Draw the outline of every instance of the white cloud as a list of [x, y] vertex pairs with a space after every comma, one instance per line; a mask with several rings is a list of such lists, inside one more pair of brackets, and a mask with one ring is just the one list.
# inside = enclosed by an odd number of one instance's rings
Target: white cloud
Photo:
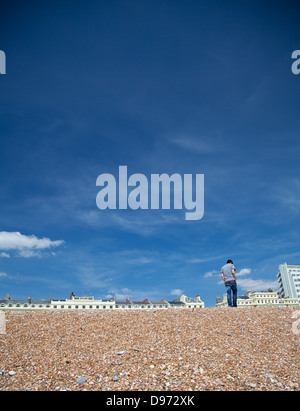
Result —
[[[65, 242], [62, 240], [53, 241], [48, 238], [39, 238], [34, 235], [29, 235], [31, 236], [24, 235], [19, 232], [8, 232], [2, 231], [0, 234], [0, 250], [16, 250], [19, 256], [28, 257], [39, 256], [40, 254], [38, 250], [43, 250], [48, 249], [62, 245]], [[9, 257], [9, 255], [5, 253], [1, 253], [1, 257]]]
[[183, 290], [179, 289], [174, 289], [170, 291], [170, 295], [174, 295], [176, 296], [181, 295], [183, 294]]
[[[253, 279], [252, 277], [244, 278], [240, 277], [245, 277], [251, 274], [251, 268], [242, 268], [237, 274], [236, 272], [238, 289], [248, 291], [246, 290], [251, 290], [252, 292], [266, 290], [270, 288], [274, 290], [278, 288], [278, 284], [277, 280], [272, 280], [260, 278], [261, 279]], [[217, 279], [221, 277], [219, 271], [215, 270], [212, 270], [205, 273], [203, 277], [208, 278]], [[221, 278], [218, 282], [219, 286], [223, 284], [223, 281]]]
[[10, 255], [4, 252], [1, 252], [0, 254], [0, 258], [10, 258]]
[[209, 278], [218, 276], [218, 277], [220, 276], [220, 272], [216, 270], [212, 270], [210, 271], [205, 273], [203, 277], [205, 278]]
[[110, 294], [106, 297], [110, 298], [113, 295], [116, 301], [124, 301], [128, 298], [130, 299], [133, 295], [131, 290], [127, 288], [122, 288], [119, 292], [115, 290], [113, 290], [113, 294]]
[[238, 272], [236, 274], [237, 277], [239, 277], [247, 275], [251, 273], [251, 269], [249, 268], [244, 268], [242, 269]]
[[[216, 270], [212, 270], [207, 272], [202, 276], [205, 278], [221, 278], [221, 276], [220, 271]], [[237, 277], [245, 276], [250, 274], [251, 273], [251, 269], [249, 268], [243, 268], [238, 272], [236, 273]], [[221, 279], [219, 283], [221, 283], [223, 282]]]
[[258, 279], [246, 278], [244, 279], [238, 279], [237, 283], [238, 287], [242, 289], [243, 290], [251, 290], [252, 292], [266, 290], [270, 288], [274, 290], [275, 289], [279, 287], [278, 281], [274, 280], [262, 279]]
[[156, 301], [160, 293], [156, 290], [155, 291], [147, 290], [146, 291], [140, 290], [134, 290], [127, 288], [117, 289], [113, 288], [115, 289], [110, 289], [108, 295], [107, 293], [106, 298], [111, 298], [113, 295], [116, 301], [123, 301], [128, 298], [132, 301], [142, 301], [147, 298], [150, 301]]
[[8, 277], [8, 275], [6, 273], [2, 272], [0, 272], [0, 278]]
[[18, 256], [21, 257], [26, 258], [37, 257], [41, 257], [41, 252], [39, 251], [35, 251], [28, 249], [18, 250]]

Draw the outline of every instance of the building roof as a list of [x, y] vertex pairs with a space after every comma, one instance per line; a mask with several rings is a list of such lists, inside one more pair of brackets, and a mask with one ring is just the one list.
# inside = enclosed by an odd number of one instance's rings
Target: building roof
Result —
[[169, 304], [172, 305], [181, 306], [179, 305], [184, 306], [186, 305], [182, 302], [180, 301], [168, 301]]
[[132, 301], [133, 304], [138, 305], [142, 305], [151, 304], [150, 301], [146, 300], [148, 301], [143, 300], [145, 301]]
[[31, 304], [49, 304], [52, 302], [49, 300], [31, 300]]
[[132, 305], [132, 302], [130, 301], [115, 301], [115, 304], [120, 305]]
[[49, 300], [31, 300], [31, 302], [27, 299], [11, 299], [7, 300], [0, 300], [1, 304], [3, 301], [3, 303], [16, 305], [17, 304], [22, 304], [22, 305], [26, 304], [30, 305], [35, 304], [49, 304], [52, 302]]
[[164, 301], [162, 300], [160, 301], [151, 301], [151, 304], [160, 305], [167, 305], [168, 303], [165, 299]]
[[9, 299], [8, 301], [7, 299], [7, 304], [29, 304], [29, 303], [28, 299]]

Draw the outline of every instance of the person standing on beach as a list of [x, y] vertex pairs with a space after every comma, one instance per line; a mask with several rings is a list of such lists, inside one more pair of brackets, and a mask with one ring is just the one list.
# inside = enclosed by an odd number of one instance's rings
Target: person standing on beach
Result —
[[237, 307], [237, 283], [236, 279], [235, 268], [232, 260], [228, 260], [226, 264], [221, 268], [221, 275], [227, 290], [227, 296], [228, 306], [231, 307]]

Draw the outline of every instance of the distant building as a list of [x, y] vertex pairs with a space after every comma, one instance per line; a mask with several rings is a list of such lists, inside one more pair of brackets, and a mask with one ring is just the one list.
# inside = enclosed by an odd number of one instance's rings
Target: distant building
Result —
[[194, 298], [190, 298], [184, 295], [173, 301], [161, 300], [152, 302], [147, 299], [140, 301], [132, 301], [128, 299], [124, 301], [115, 301], [113, 296], [109, 300], [95, 299], [91, 296], [78, 297], [72, 292], [69, 299], [57, 300], [52, 298], [49, 300], [32, 300], [30, 296], [27, 300], [21, 300], [8, 298], [1, 300], [0, 298], [0, 310], [9, 311], [59, 310], [112, 310], [117, 309], [121, 310], [134, 309], [148, 309], [191, 308], [203, 308], [204, 304], [198, 296]]
[[287, 263], [283, 264], [279, 265], [279, 271], [277, 276], [279, 283], [280, 289], [279, 293], [282, 298], [297, 298], [300, 305], [300, 265], [287, 265]]
[[163, 299], [159, 301], [155, 301], [151, 302], [153, 310], [154, 309], [166, 309], [170, 307], [170, 304], [164, 299]]
[[[291, 307], [300, 305], [297, 298], [282, 298], [276, 293], [278, 292], [271, 291], [251, 292], [250, 290], [243, 296], [238, 296], [237, 301], [237, 307], [277, 307], [282, 306]], [[228, 307], [227, 296], [227, 292], [223, 296], [223, 301], [218, 295], [216, 298], [216, 307], [222, 308], [224, 307]]]
[[168, 303], [172, 304], [181, 303], [186, 307], [191, 308], [204, 308], [204, 302], [202, 302], [199, 295], [198, 294], [195, 298], [191, 298], [184, 295], [182, 295], [177, 299], [174, 300]]

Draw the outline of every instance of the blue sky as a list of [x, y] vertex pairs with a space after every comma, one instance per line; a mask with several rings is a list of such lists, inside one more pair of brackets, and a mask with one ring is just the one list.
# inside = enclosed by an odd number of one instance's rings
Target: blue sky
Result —
[[[8, 293], [15, 298], [66, 298], [72, 290], [78, 295], [157, 300], [162, 298], [173, 299], [182, 293], [192, 297], [199, 294], [207, 306], [214, 306], [216, 296], [224, 293], [219, 270], [230, 257], [237, 267], [239, 294], [274, 287], [279, 263], [300, 264], [299, 234], [300, 198], [300, 76], [292, 73], [292, 51], [300, 49], [299, 6], [295, 1], [130, 1], [32, 1], [24, 2], [0, 2], [0, 49], [6, 53], [6, 74], [0, 76], [0, 299]], [[154, 173], [205, 174], [205, 215], [200, 221], [185, 221], [183, 210], [99, 210], [96, 205], [98, 174], [109, 173], [117, 176], [119, 165], [128, 165], [128, 174], [141, 173], [149, 177]]]

